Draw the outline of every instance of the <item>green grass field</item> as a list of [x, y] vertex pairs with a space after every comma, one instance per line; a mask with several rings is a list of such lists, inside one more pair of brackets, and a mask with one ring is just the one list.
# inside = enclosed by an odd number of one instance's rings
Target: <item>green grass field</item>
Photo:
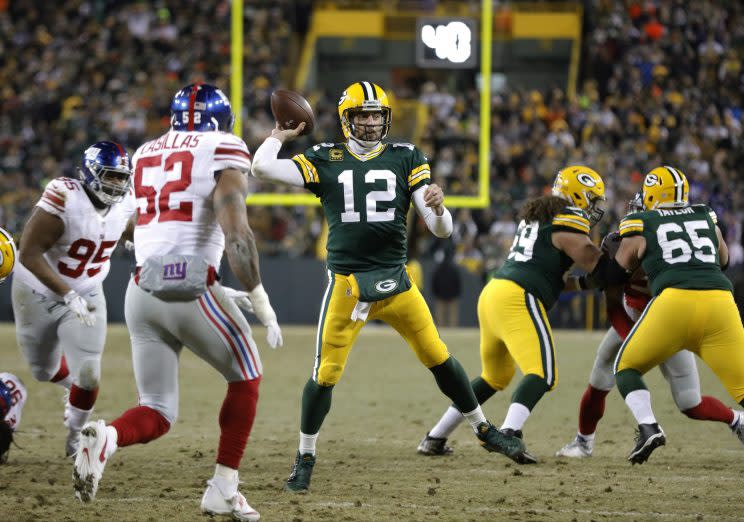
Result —
[[[284, 328], [285, 347], [273, 352], [265, 346], [263, 329], [257, 331], [265, 372], [257, 418], [240, 472], [244, 494], [266, 521], [496, 520], [551, 521], [744, 520], [741, 495], [744, 448], [725, 425], [692, 421], [677, 412], [660, 373], [654, 369], [647, 380], [652, 391], [656, 413], [667, 434], [667, 446], [656, 451], [646, 465], [632, 467], [624, 458], [633, 445], [634, 421], [615, 391], [609, 397], [606, 415], [599, 428], [594, 458], [580, 461], [558, 460], [552, 454], [575, 434], [578, 405], [601, 333], [557, 331], [559, 387], [539, 404], [524, 429], [528, 448], [541, 460], [537, 466], [519, 467], [504, 457], [481, 450], [469, 428], [462, 426], [452, 439], [456, 454], [450, 457], [428, 458], [416, 455], [415, 446], [449, 403], [439, 392], [432, 377], [392, 329], [368, 325], [351, 354], [346, 373], [334, 393], [334, 404], [319, 437], [318, 458], [310, 494], [294, 495], [281, 491], [298, 444], [300, 393], [312, 367], [314, 328]], [[0, 325], [0, 369], [18, 373], [30, 390], [17, 440], [21, 448], [12, 448], [8, 465], [0, 467], [0, 520], [118, 521], [204, 520], [198, 505], [207, 479], [211, 477], [218, 436], [217, 414], [226, 388], [219, 375], [186, 350], [181, 359], [180, 419], [167, 436], [147, 445], [121, 449], [108, 463], [95, 503], [83, 506], [72, 497], [71, 462], [63, 458], [65, 430], [62, 424], [62, 392], [58, 386], [34, 382], [16, 347], [13, 325]], [[103, 362], [103, 381], [94, 418], [112, 419], [137, 402], [125, 327], [111, 326]], [[477, 330], [443, 330], [444, 339], [472, 377], [479, 371]], [[514, 383], [506, 393], [496, 395], [484, 408], [487, 416], [500, 425]], [[734, 404], [706, 366], [700, 369], [704, 392]]]

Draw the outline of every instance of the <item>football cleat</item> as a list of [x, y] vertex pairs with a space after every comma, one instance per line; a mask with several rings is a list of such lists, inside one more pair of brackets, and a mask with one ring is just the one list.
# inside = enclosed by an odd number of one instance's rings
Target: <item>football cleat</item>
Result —
[[[516, 458], [513, 458], [514, 461], [520, 464], [535, 464], [538, 462], [536, 458], [526, 451], [526, 447], [521, 453], [516, 455]], [[514, 430], [507, 428], [498, 431], [508, 436], [512, 436], [517, 438], [523, 441], [523, 434], [521, 430]]]
[[737, 417], [737, 421], [735, 425], [731, 428], [733, 433], [736, 435], [742, 444], [744, 444], [744, 412], [740, 411], [735, 411]]
[[593, 448], [593, 441], [585, 439], [578, 434], [575, 439], [561, 448], [556, 454], [557, 457], [582, 458], [592, 457]]
[[303, 492], [308, 490], [311, 477], [316, 460], [315, 456], [309, 453], [301, 454], [298, 450], [290, 475], [286, 481], [284, 489], [288, 491], [297, 492]]
[[656, 448], [665, 445], [666, 440], [664, 432], [656, 422], [652, 424], [639, 424], [636, 437], [636, 445], [629, 455], [628, 460], [633, 464], [641, 464], [645, 462]]
[[95, 498], [100, 480], [106, 463], [116, 449], [115, 443], [108, 436], [104, 420], [86, 423], [81, 432], [80, 443], [75, 458], [73, 473], [73, 485], [76, 497], [83, 502], [89, 502]]
[[201, 511], [206, 514], [211, 515], [229, 515], [235, 520], [247, 522], [257, 522], [260, 518], [260, 514], [248, 504], [245, 498], [237, 489], [237, 484], [235, 485], [236, 489], [234, 494], [229, 497], [225, 496], [215, 481], [207, 480], [208, 485], [201, 500]]
[[490, 422], [482, 422], [477, 426], [476, 435], [479, 440], [481, 445], [489, 452], [498, 452], [519, 463], [523, 458], [523, 456], [526, 452], [523, 441], [512, 433], [505, 433], [497, 429]]
[[428, 456], [433, 456], [448, 455], [453, 453], [453, 448], [446, 445], [447, 438], [441, 438], [431, 437], [427, 432], [427, 434], [417, 447], [417, 453]]

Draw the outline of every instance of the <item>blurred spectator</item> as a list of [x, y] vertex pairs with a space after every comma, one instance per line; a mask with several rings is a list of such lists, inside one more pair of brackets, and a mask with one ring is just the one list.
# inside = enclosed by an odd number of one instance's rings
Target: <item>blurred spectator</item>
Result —
[[459, 300], [462, 290], [462, 283], [458, 268], [454, 261], [455, 250], [452, 240], [440, 240], [439, 248], [435, 252], [434, 257], [436, 264], [432, 277], [432, 292], [435, 298], [434, 317], [437, 325], [454, 327], [459, 325]]

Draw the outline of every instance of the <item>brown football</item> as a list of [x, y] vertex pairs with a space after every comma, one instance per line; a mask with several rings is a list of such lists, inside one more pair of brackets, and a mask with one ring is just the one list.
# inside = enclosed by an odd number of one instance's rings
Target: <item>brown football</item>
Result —
[[275, 119], [283, 129], [294, 129], [302, 122], [307, 123], [300, 135], [305, 135], [309, 134], [313, 131], [315, 123], [315, 119], [313, 111], [306, 99], [294, 91], [279, 89], [272, 92], [270, 103], [272, 112]]

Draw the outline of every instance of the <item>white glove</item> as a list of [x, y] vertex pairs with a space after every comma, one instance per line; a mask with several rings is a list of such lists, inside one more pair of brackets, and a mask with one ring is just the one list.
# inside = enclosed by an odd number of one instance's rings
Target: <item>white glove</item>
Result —
[[248, 298], [248, 293], [244, 291], [239, 291], [235, 289], [228, 287], [222, 286], [226, 297], [233, 300], [236, 305], [244, 310], [249, 313], [254, 313], [254, 308], [252, 304]]
[[269, 301], [269, 297], [260, 283], [256, 288], [246, 294], [253, 306], [253, 312], [259, 320], [267, 329], [267, 339], [269, 346], [273, 349], [282, 346], [283, 342], [281, 330], [278, 324], [276, 314]]
[[64, 299], [65, 305], [73, 311], [82, 324], [90, 327], [94, 325], [96, 321], [96, 316], [91, 312], [96, 309], [90, 305], [87, 301], [74, 290], [70, 290], [67, 294], [64, 295]]

